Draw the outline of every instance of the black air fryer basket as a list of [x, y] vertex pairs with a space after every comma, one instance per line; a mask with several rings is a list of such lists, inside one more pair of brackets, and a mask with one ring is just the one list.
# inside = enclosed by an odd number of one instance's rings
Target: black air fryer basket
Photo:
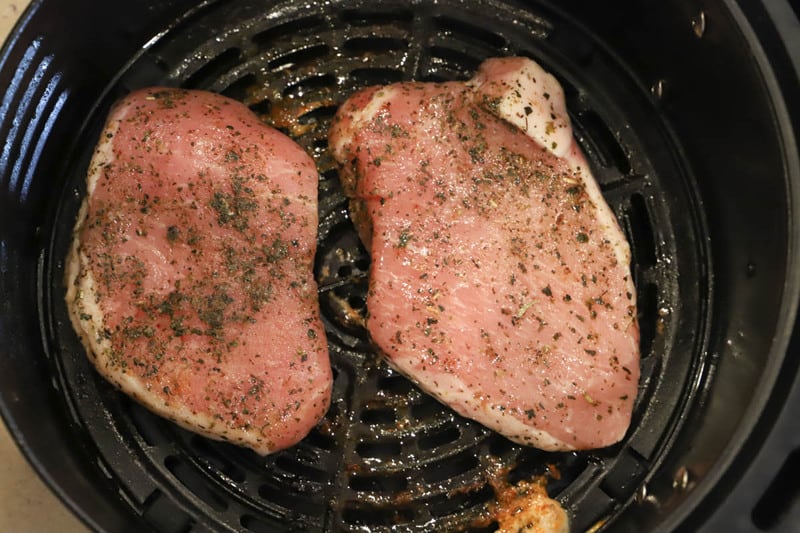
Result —
[[[800, 121], [798, 17], [785, 0], [610, 1], [546, 0], [281, 1], [267, 0], [118, 2], [35, 0], [0, 55], [0, 304], [0, 410], [22, 450], [54, 491], [92, 528], [105, 531], [493, 531], [498, 465], [509, 483], [545, 476], [548, 491], [569, 513], [574, 531], [798, 531], [800, 509], [792, 503], [800, 490], [800, 346], [791, 344], [800, 287], [800, 167], [795, 139]], [[531, 56], [562, 82], [578, 140], [630, 242], [640, 307], [642, 376], [631, 428], [621, 444], [591, 452], [549, 453], [518, 446], [434, 401], [381, 362], [362, 327], [369, 257], [358, 241], [326, 142], [327, 129], [338, 105], [360, 87], [403, 80], [437, 81], [469, 78], [484, 58], [510, 55]], [[209, 89], [242, 101], [269, 123], [288, 133], [315, 158], [320, 172], [320, 228], [316, 272], [335, 376], [332, 407], [325, 418], [300, 445], [267, 457], [191, 434], [157, 417], [113, 389], [91, 367], [65, 314], [63, 266], [90, 156], [111, 103], [130, 91], [150, 84]]]

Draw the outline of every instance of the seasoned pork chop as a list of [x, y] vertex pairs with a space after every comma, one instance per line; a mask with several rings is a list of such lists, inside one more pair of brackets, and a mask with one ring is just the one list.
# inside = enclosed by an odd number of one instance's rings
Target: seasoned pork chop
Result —
[[318, 176], [312, 159], [285, 135], [261, 123], [244, 105], [212, 93], [153, 87], [133, 93], [113, 107], [88, 170], [86, 198], [79, 215], [67, 267], [67, 304], [73, 323], [99, 373], [153, 411], [207, 437], [230, 441], [266, 454], [298, 443], [321, 418], [329, 407], [332, 378], [312, 267], [316, 245]]
[[523, 57], [487, 60], [473, 79], [465, 83], [400, 83], [360, 90], [340, 107], [329, 135], [330, 146], [342, 169], [342, 181], [351, 201], [351, 213], [372, 256], [367, 326], [372, 338], [393, 365], [442, 402], [515, 441], [552, 451], [604, 447], [620, 440], [628, 428], [638, 383], [639, 361], [635, 292], [631, 277], [629, 247], [573, 137], [560, 84], [535, 63]]

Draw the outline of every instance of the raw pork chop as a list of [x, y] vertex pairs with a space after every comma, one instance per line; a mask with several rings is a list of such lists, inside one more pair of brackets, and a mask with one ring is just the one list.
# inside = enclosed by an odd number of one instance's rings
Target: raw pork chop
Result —
[[154, 88], [132, 93], [113, 108], [89, 167], [86, 199], [79, 214], [67, 268], [67, 304], [75, 327], [99, 373], [153, 411], [205, 436], [241, 444], [265, 455], [300, 441], [325, 413], [330, 401], [332, 378], [312, 267], [316, 245], [318, 176], [312, 159], [287, 137], [264, 125], [242, 104], [209, 92]]
[[351, 213], [372, 256], [367, 329], [391, 364], [445, 404], [518, 442], [549, 450], [585, 449], [609, 445], [621, 439], [629, 425], [639, 375], [638, 328], [628, 245], [601, 193], [573, 136], [560, 84], [533, 61], [523, 58], [487, 59], [473, 79], [465, 83], [402, 83], [365, 89], [352, 96], [339, 110], [328, 138], [335, 157], [342, 166], [342, 178], [351, 202]]

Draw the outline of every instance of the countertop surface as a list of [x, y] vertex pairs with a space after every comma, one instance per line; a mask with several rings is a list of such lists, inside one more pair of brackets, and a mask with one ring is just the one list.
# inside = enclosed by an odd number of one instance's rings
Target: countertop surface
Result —
[[[0, 532], [5, 533], [84, 533], [89, 531], [52, 493], [34, 471], [20, 452], [10, 435], [5, 425], [0, 421]], [[28, 5], [28, 0], [0, 0], [0, 42], [5, 42], [7, 36]]]

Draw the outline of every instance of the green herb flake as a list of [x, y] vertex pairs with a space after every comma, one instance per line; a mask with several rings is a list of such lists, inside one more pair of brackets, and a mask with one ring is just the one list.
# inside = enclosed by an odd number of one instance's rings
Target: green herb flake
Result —
[[397, 247], [400, 248], [405, 248], [411, 239], [412, 237], [410, 233], [406, 228], [399, 235]]
[[169, 226], [167, 229], [167, 240], [171, 243], [172, 243], [176, 242], [179, 237], [179, 230], [176, 226], [172, 225], [174, 226]]

